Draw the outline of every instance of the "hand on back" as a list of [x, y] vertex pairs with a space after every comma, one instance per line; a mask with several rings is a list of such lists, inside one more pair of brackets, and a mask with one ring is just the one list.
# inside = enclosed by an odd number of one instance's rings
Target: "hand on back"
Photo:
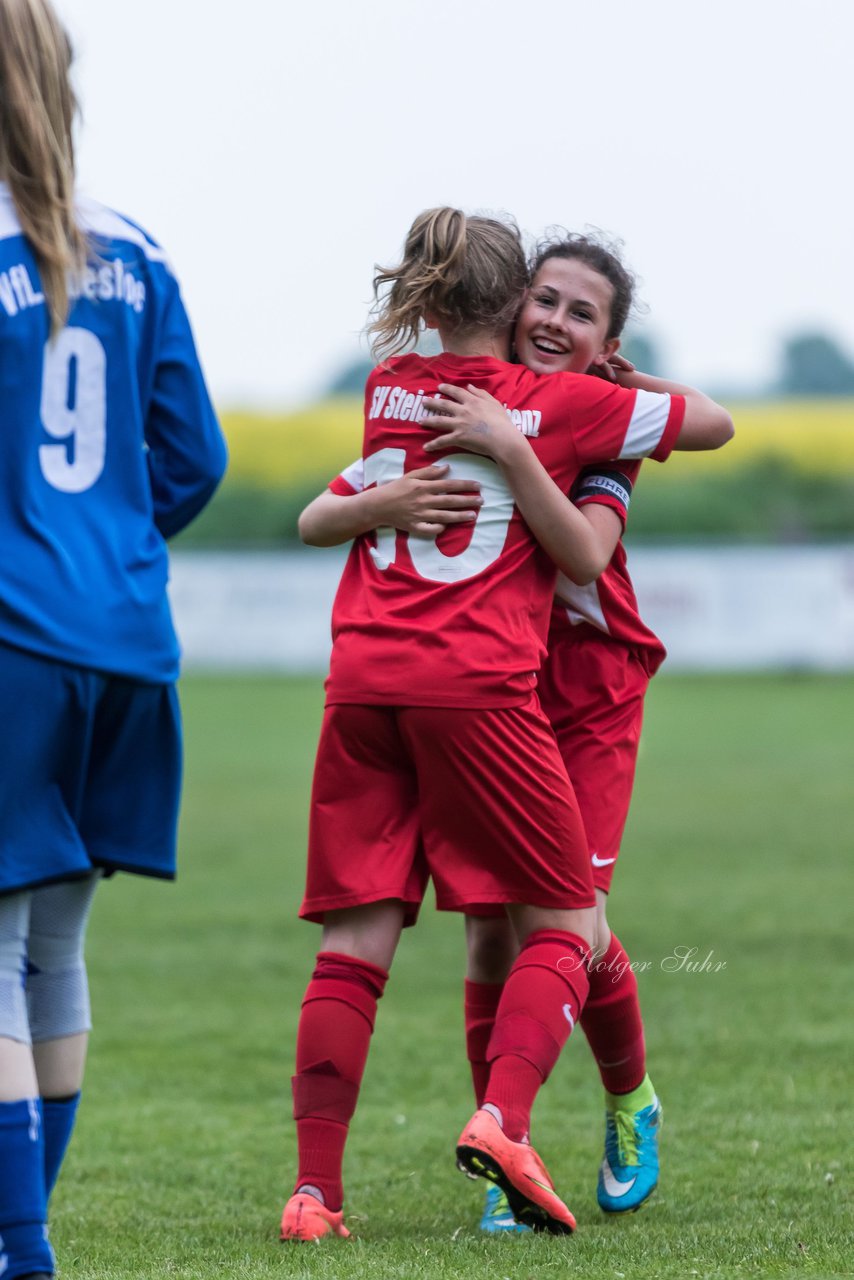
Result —
[[512, 422], [504, 406], [486, 390], [470, 385], [466, 388], [450, 384], [440, 384], [441, 398], [425, 398], [422, 405], [428, 412], [420, 421], [421, 426], [441, 434], [424, 445], [425, 452], [434, 452], [454, 446], [501, 461], [524, 440]]
[[393, 527], [421, 537], [436, 537], [446, 526], [474, 521], [482, 503], [477, 482], [464, 479], [452, 479], [448, 477], [449, 466], [443, 462], [413, 470], [402, 477], [381, 486], [378, 492], [382, 501], [383, 522]]

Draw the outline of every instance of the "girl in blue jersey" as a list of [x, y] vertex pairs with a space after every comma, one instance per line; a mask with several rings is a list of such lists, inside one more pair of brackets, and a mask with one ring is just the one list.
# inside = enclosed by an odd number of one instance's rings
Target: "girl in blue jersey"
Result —
[[71, 1134], [81, 1086], [90, 1020], [83, 943], [86, 919], [99, 875], [117, 870], [173, 878], [181, 764], [181, 738], [177, 698], [178, 648], [166, 595], [168, 569], [165, 539], [181, 530], [207, 504], [226, 466], [225, 446], [206, 389], [178, 286], [162, 250], [139, 226], [99, 204], [75, 202], [69, 41], [47, 0], [0, 0], [0, 398], [3, 444], [0, 460], [0, 1049], [0, 1273], [7, 1279], [53, 1275], [53, 1258], [46, 1231], [47, 1202]]

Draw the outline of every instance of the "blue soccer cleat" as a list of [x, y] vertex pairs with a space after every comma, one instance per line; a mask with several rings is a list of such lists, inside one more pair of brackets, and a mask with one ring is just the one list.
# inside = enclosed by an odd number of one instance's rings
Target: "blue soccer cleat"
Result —
[[480, 1230], [487, 1233], [515, 1233], [530, 1232], [531, 1228], [524, 1224], [517, 1221], [513, 1214], [506, 1196], [498, 1185], [490, 1185], [487, 1189], [484, 1209], [480, 1224]]
[[607, 1213], [633, 1212], [640, 1208], [656, 1188], [659, 1177], [658, 1135], [662, 1120], [662, 1108], [647, 1075], [640, 1087], [627, 1095], [606, 1095], [606, 1119], [605, 1152], [597, 1182], [597, 1200], [601, 1209]]

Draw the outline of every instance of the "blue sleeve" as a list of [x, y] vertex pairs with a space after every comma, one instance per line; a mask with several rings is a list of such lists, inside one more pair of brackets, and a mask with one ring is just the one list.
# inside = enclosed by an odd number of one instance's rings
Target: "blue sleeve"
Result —
[[153, 498], [155, 524], [164, 538], [171, 538], [187, 526], [202, 510], [213, 495], [226, 469], [227, 459], [226, 445], [208, 394], [189, 323], [176, 282], [170, 279], [170, 290], [163, 319], [145, 428], [148, 468]]

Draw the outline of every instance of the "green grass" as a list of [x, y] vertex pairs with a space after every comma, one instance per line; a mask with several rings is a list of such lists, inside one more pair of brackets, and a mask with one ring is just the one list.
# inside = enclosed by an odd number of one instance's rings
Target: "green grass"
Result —
[[[651, 1069], [665, 1106], [663, 1186], [643, 1213], [616, 1222], [601, 1217], [592, 1198], [601, 1140], [600, 1090], [583, 1039], [575, 1036], [535, 1110], [535, 1136], [580, 1224], [575, 1238], [481, 1239], [476, 1230], [482, 1192], [454, 1171], [451, 1147], [471, 1108], [463, 1045], [461, 1006], [462, 931], [458, 920], [425, 910], [420, 926], [405, 936], [383, 1004], [346, 1162], [348, 1221], [357, 1238], [316, 1247], [277, 1244], [278, 1219], [294, 1173], [295, 1147], [288, 1088], [298, 1004], [318, 941], [317, 928], [295, 920], [302, 882], [308, 786], [321, 706], [320, 682], [277, 679], [188, 679], [184, 685], [188, 764], [180, 881], [173, 887], [122, 877], [102, 887], [91, 926], [89, 956], [96, 1025], [80, 1122], [52, 1207], [52, 1234], [63, 1278], [110, 1280], [143, 1277], [316, 1277], [323, 1280], [450, 1278], [833, 1276], [854, 1274], [851, 1065], [851, 898], [853, 681], [849, 678], [664, 678], [651, 691], [635, 804], [613, 895], [612, 921], [634, 959], [649, 966], [640, 977]], [[727, 966], [718, 972], [666, 972], [661, 964], [679, 946]]]

